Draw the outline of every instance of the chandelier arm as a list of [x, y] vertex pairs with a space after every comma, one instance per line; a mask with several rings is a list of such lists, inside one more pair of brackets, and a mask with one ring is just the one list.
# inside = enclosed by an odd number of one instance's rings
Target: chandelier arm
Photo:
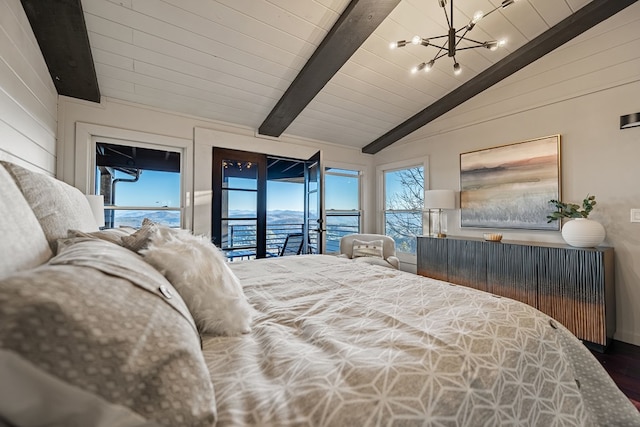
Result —
[[437, 54], [433, 59], [434, 62], [443, 57], [448, 55], [448, 53], [446, 52], [442, 52], [444, 53]]
[[[455, 38], [456, 36], [456, 41], [455, 46], [457, 50], [459, 44], [464, 40], [469, 40], [465, 38], [466, 34], [470, 31], [468, 28], [469, 27], [464, 27], [459, 30], [456, 33]], [[457, 34], [462, 31], [464, 30], [464, 33], [461, 35]]]
[[471, 46], [463, 47], [456, 50], [459, 51], [471, 49], [486, 47], [483, 45], [477, 45], [475, 46]]
[[442, 55], [448, 54], [448, 50], [446, 47], [448, 44], [448, 40], [445, 40], [444, 44], [442, 46], [436, 45], [434, 46], [439, 48], [438, 53], [437, 51], [436, 56], [440, 54], [440, 52], [444, 51], [444, 53]]
[[[479, 46], [472, 46], [475, 47], [485, 47], [487, 43], [496, 42], [494, 41], [495, 40], [482, 42], [477, 40], [466, 37], [466, 34], [470, 31], [467, 27], [467, 30], [461, 35], [456, 34], [457, 39], [456, 46], [456, 50], [465, 49], [463, 48], [458, 49], [458, 46], [463, 40], [468, 42], [477, 44]], [[457, 31], [459, 32], [463, 30], [462, 29]]]
[[[466, 48], [462, 48], [458, 49], [458, 46], [463, 40], [469, 42], [477, 44], [479, 46], [472, 46], [475, 47], [483, 47], [489, 42], [482, 42], [466, 37], [466, 34], [470, 32], [471, 31], [468, 27], [464, 27], [462, 28], [456, 32], [456, 39], [457, 37], [456, 48], [458, 50], [462, 50]], [[460, 31], [464, 31], [461, 36], [460, 34], [459, 36]]]
[[495, 8], [493, 9], [487, 13], [483, 15], [483, 19], [485, 18], [497, 10], [506, 7], [502, 5], [498, 5], [500, 6], [493, 7]]
[[431, 38], [430, 36], [428, 40], [431, 40], [443, 38], [447, 38], [448, 36], [446, 33], [445, 35], [433, 36]]
[[482, 42], [469, 38], [465, 37], [461, 37], [461, 41], [462, 39], [469, 42], [475, 43], [479, 45], [484, 45], [485, 43], [494, 42], [496, 41], [494, 40]]

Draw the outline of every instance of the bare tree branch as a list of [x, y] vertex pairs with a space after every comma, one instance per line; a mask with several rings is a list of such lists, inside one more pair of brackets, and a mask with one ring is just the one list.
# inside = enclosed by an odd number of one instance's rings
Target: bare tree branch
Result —
[[404, 252], [414, 252], [416, 243], [415, 236], [422, 233], [422, 211], [424, 204], [424, 171], [422, 167], [414, 167], [395, 172], [401, 185], [401, 191], [393, 194], [386, 201], [387, 211], [399, 211], [397, 212], [388, 212], [386, 216], [386, 222], [387, 234], [393, 236], [396, 241], [397, 250]]

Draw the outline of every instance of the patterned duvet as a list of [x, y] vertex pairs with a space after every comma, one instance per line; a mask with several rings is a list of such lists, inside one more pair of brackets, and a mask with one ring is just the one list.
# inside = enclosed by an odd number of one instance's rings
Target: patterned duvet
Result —
[[475, 426], [517, 425], [544, 426], [640, 425], [640, 416], [589, 352], [565, 327], [527, 305], [505, 298], [387, 268], [370, 266], [331, 256], [311, 255], [231, 263], [255, 311], [252, 333], [239, 337], [204, 337], [204, 353], [215, 390], [219, 425], [385, 426], [390, 425]]

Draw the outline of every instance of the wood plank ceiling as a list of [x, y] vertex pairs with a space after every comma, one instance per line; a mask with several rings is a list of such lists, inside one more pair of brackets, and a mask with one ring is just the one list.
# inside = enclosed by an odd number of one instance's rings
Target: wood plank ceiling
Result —
[[[247, 127], [257, 132], [341, 16], [350, 5], [348, 0], [80, 0], [101, 95]], [[469, 35], [478, 41], [507, 39], [505, 48], [494, 51], [475, 49], [459, 52], [457, 58], [464, 71], [459, 75], [453, 75], [451, 58], [440, 58], [429, 73], [410, 74], [411, 67], [432, 57], [435, 49], [416, 46], [390, 50], [389, 41], [409, 39], [414, 35], [429, 37], [447, 33], [446, 20], [437, 0], [401, 0], [388, 16], [338, 70], [284, 130], [284, 134], [355, 147], [372, 154], [396, 141], [396, 137], [380, 142], [379, 138], [409, 120], [412, 127], [424, 125], [414, 119], [441, 99], [550, 29], [588, 4], [590, 0], [521, 0], [482, 19]], [[454, 3], [454, 23], [458, 27], [465, 25], [477, 10], [489, 11], [503, 0], [459, 0]], [[593, 0], [605, 9], [620, 0]], [[336, 37], [333, 47], [340, 54], [346, 53]], [[43, 3], [67, 3], [71, 1], [51, 0]], [[36, 5], [39, 1], [22, 0]], [[627, 5], [636, 0], [622, 0]], [[331, 68], [319, 66], [326, 73]]]

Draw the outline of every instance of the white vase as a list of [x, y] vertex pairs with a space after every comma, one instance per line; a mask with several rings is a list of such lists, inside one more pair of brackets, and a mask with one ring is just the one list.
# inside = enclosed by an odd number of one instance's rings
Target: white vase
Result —
[[606, 234], [603, 226], [597, 221], [585, 218], [576, 218], [565, 223], [562, 228], [562, 235], [565, 241], [570, 245], [576, 247], [595, 247], [603, 242]]

